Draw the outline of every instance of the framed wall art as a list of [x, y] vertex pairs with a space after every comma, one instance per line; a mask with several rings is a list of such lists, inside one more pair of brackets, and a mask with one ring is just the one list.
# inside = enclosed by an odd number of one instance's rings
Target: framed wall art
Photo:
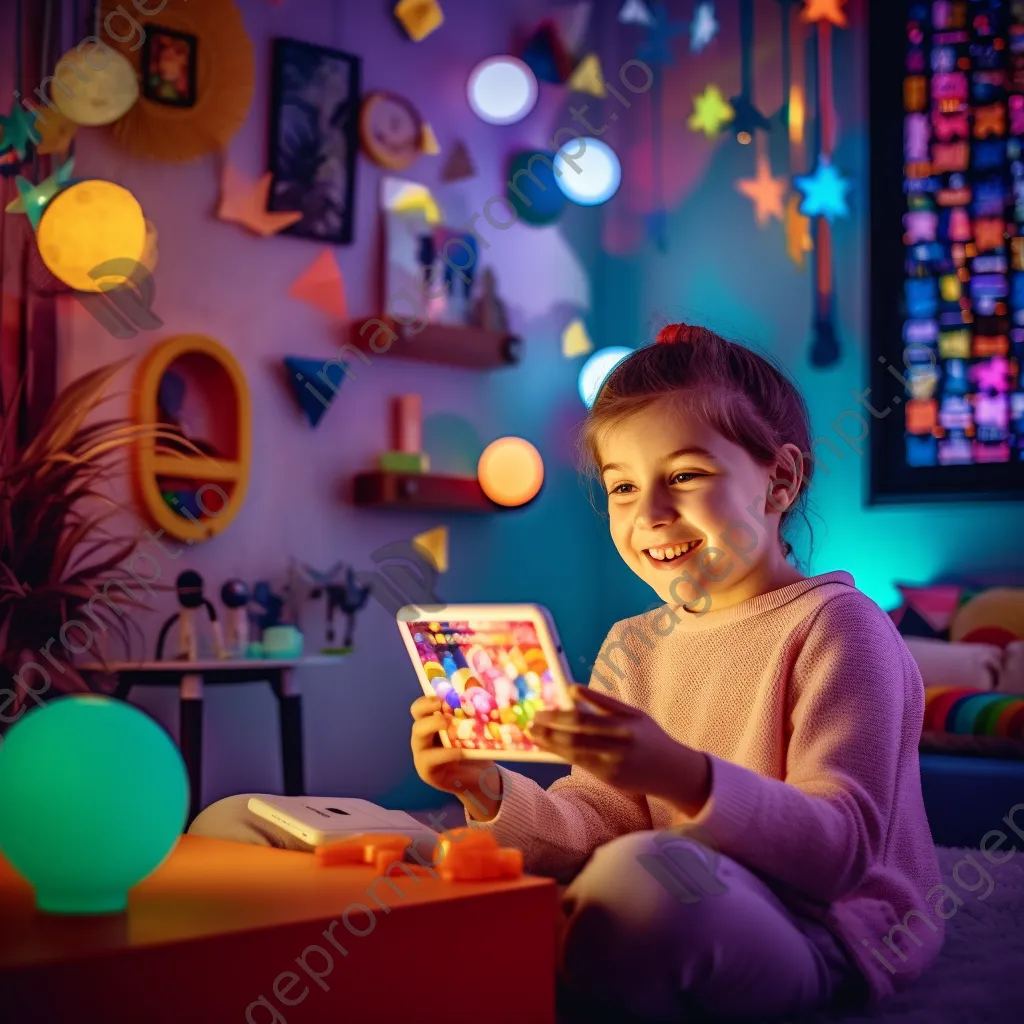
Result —
[[871, 252], [871, 500], [877, 502], [1024, 499], [1024, 127], [1024, 5], [991, 0], [896, 0], [884, 12], [872, 10], [870, 34]]
[[273, 62], [270, 161], [273, 182], [268, 203], [272, 211], [300, 211], [303, 217], [283, 233], [331, 244], [350, 244], [353, 239], [353, 210], [356, 163], [359, 146], [360, 81], [361, 63], [357, 56], [290, 39], [278, 39], [274, 41]]

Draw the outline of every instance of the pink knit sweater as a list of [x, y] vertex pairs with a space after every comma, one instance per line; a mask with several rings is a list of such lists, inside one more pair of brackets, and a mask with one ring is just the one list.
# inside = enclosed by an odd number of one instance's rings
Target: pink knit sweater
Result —
[[689, 819], [658, 799], [626, 796], [579, 767], [546, 790], [519, 773], [505, 772], [504, 794], [497, 816], [486, 825], [501, 843], [522, 848], [528, 870], [568, 881], [598, 846], [621, 834], [694, 821], [720, 850], [768, 879], [790, 908], [824, 923], [844, 944], [868, 980], [871, 994], [878, 999], [918, 977], [940, 952], [945, 921], [932, 910], [940, 875], [922, 800], [917, 749], [923, 714], [923, 683], [917, 667], [888, 616], [856, 588], [848, 573], [835, 572], [805, 580], [721, 611], [674, 614], [666, 607], [615, 624], [589, 683], [647, 711], [673, 739], [711, 755], [711, 796], [696, 818]]

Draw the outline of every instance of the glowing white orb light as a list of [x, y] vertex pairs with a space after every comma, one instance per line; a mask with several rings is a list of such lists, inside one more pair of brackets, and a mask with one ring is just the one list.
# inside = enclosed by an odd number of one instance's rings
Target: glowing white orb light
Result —
[[607, 377], [620, 362], [633, 352], [630, 348], [613, 346], [597, 350], [590, 356], [581, 368], [578, 380], [578, 387], [580, 396], [587, 408], [591, 407]]
[[614, 151], [605, 143], [595, 138], [582, 137], [568, 142], [555, 154], [554, 165], [558, 186], [568, 199], [579, 205], [586, 206], [600, 205], [612, 198], [620, 186], [622, 174], [620, 162]]
[[535, 75], [526, 63], [513, 56], [503, 55], [488, 58], [477, 65], [470, 75], [467, 86], [467, 94], [470, 106], [480, 119], [490, 124], [505, 125], [516, 123], [526, 117], [537, 103], [538, 85]]

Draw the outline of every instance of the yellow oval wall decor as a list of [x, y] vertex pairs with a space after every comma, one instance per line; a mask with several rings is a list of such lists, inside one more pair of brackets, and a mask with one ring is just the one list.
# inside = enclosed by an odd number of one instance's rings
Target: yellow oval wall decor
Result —
[[[151, 429], [135, 443], [135, 482], [138, 499], [154, 523], [173, 538], [189, 543], [207, 540], [227, 529], [238, 513], [246, 496], [251, 468], [251, 400], [244, 374], [235, 357], [221, 343], [203, 335], [183, 335], [160, 342], [149, 351], [139, 366], [135, 394], [135, 422]], [[189, 386], [200, 392], [217, 427], [216, 446], [205, 438], [190, 437], [185, 427], [161, 410], [160, 388], [166, 374], [175, 364], [191, 371]]]

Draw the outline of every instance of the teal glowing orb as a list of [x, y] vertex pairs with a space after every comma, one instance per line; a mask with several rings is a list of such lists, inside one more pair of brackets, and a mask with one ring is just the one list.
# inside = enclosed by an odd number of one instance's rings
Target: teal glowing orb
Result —
[[121, 701], [92, 695], [60, 698], [28, 713], [10, 729], [0, 750], [0, 851], [34, 887], [38, 909], [63, 914], [103, 914], [125, 910], [129, 888], [154, 871], [171, 851], [186, 822], [189, 794], [187, 773], [179, 751], [167, 733], [143, 712]]
[[597, 350], [589, 357], [580, 370], [578, 381], [579, 395], [588, 409], [592, 406], [605, 380], [615, 367], [634, 351], [625, 347], [612, 346]]
[[567, 198], [578, 205], [587, 206], [601, 205], [613, 197], [620, 186], [622, 175], [621, 164], [615, 152], [605, 143], [593, 137], [581, 137], [566, 143], [555, 155], [554, 169], [558, 186]]

